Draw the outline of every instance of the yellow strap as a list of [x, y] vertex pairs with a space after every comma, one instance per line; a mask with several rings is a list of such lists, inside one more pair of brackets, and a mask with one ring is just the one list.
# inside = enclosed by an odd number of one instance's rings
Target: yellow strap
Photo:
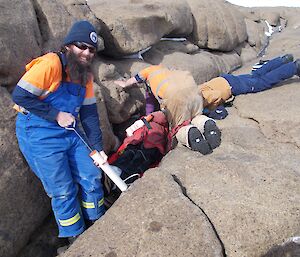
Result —
[[23, 113], [21, 114], [27, 115], [29, 112], [24, 108], [16, 104], [14, 104], [13, 109], [14, 109], [18, 112]]
[[81, 206], [87, 209], [95, 208], [95, 206], [93, 202], [85, 202], [83, 200], [81, 205], [83, 205]]
[[98, 206], [99, 207], [101, 207], [104, 203], [104, 199], [103, 197], [100, 201], [99, 199]]
[[20, 107], [19, 105], [15, 104], [14, 103], [13, 109], [14, 109], [19, 112], [21, 112]]
[[79, 220], [80, 220], [80, 215], [78, 212], [76, 215], [69, 219], [63, 220], [58, 219], [60, 220], [58, 220], [61, 226], [70, 226], [74, 224]]

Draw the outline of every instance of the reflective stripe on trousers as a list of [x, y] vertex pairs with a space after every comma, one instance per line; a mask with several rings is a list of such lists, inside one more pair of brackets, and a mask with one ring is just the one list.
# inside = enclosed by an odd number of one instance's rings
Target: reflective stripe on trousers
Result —
[[[52, 207], [58, 224], [60, 237], [67, 237], [77, 235], [83, 232], [85, 228], [84, 224], [83, 217], [90, 220], [95, 220], [102, 216], [105, 211], [103, 203], [103, 191], [101, 181], [101, 170], [94, 165], [87, 149], [72, 131], [68, 131], [54, 124], [46, 126], [46, 123], [51, 123], [31, 114], [26, 115], [18, 114], [16, 126], [18, 139], [20, 148], [31, 168], [39, 178], [43, 184], [45, 190], [51, 199]], [[93, 208], [81, 208], [78, 196], [79, 191], [79, 197], [82, 201], [93, 205]], [[43, 147], [38, 146], [43, 145]]]
[[[20, 148], [27, 161], [34, 173], [38, 176], [51, 200], [52, 207], [59, 229], [59, 237], [69, 237], [78, 235], [85, 230], [84, 218], [90, 220], [96, 220], [104, 214], [105, 209], [103, 204], [99, 206], [99, 202], [103, 203], [103, 190], [101, 180], [101, 170], [96, 167], [89, 156], [89, 152], [84, 145], [73, 131], [69, 131], [61, 127], [55, 122], [51, 122], [41, 118], [31, 113], [26, 115], [19, 113], [17, 118], [16, 127], [16, 132]], [[81, 90], [78, 95], [76, 86], [72, 92], [66, 83], [65, 86], [52, 93], [45, 101], [56, 106], [59, 110], [73, 113], [75, 115], [82, 103], [84, 95]], [[94, 208], [85, 208], [80, 205], [81, 201], [94, 204]]]

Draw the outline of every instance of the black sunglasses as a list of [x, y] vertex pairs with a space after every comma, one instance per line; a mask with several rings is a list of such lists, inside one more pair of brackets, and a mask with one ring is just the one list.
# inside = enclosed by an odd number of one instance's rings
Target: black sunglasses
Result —
[[73, 45], [74, 45], [78, 48], [82, 50], [90, 49], [89, 50], [89, 52], [94, 54], [95, 52], [96, 54], [96, 48], [92, 46], [89, 46], [84, 43], [80, 42], [74, 42]]

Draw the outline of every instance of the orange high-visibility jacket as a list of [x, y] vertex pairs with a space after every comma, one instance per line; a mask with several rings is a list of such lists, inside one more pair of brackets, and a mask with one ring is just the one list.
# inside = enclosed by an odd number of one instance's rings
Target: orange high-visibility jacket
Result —
[[190, 120], [197, 115], [202, 113], [203, 105], [202, 95], [198, 91], [197, 86], [192, 75], [188, 71], [170, 70], [159, 65], [155, 65], [146, 68], [140, 71], [137, 75], [143, 81], [147, 82], [153, 94], [160, 103], [161, 107], [168, 110], [168, 115], [167, 113], [168, 120], [172, 127], [179, 125], [186, 120]]
[[[45, 98], [50, 93], [56, 91], [62, 79], [62, 65], [60, 59], [56, 53], [48, 53], [33, 60], [28, 64], [26, 66], [26, 73], [22, 77], [18, 83], [18, 86], [37, 96], [41, 99]], [[85, 99], [83, 104], [94, 102], [97, 102], [94, 95], [93, 84], [93, 79], [91, 78], [88, 82], [86, 86], [86, 94]], [[71, 81], [69, 77], [67, 77], [67, 81]]]
[[169, 80], [171, 76], [171, 71], [159, 65], [154, 65], [139, 71], [138, 75], [140, 79], [147, 82], [154, 96], [159, 100], [164, 99], [165, 97], [165, 92], [167, 88], [169, 85]]

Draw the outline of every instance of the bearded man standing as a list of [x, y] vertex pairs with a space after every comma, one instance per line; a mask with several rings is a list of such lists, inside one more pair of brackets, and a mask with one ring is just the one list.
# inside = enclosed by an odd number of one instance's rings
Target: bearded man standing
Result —
[[99, 151], [105, 162], [107, 157], [103, 150], [102, 138], [93, 87], [93, 76], [91, 72], [91, 63], [97, 51], [97, 36], [96, 31], [92, 24], [87, 21], [77, 21], [72, 27], [64, 40], [61, 52], [57, 53], [48, 53], [35, 59], [26, 65], [26, 72], [19, 81], [13, 92], [13, 100], [17, 104], [15, 108], [19, 111], [16, 123], [16, 131], [19, 147], [31, 168], [41, 181], [47, 194], [51, 199], [52, 208], [55, 216], [59, 231], [59, 237], [74, 238], [83, 232], [88, 224], [100, 218], [105, 212], [101, 179], [101, 171], [89, 156], [89, 151], [74, 131], [66, 130], [70, 126], [74, 126], [79, 131], [76, 120], [79, 117], [85, 133], [91, 146]]

